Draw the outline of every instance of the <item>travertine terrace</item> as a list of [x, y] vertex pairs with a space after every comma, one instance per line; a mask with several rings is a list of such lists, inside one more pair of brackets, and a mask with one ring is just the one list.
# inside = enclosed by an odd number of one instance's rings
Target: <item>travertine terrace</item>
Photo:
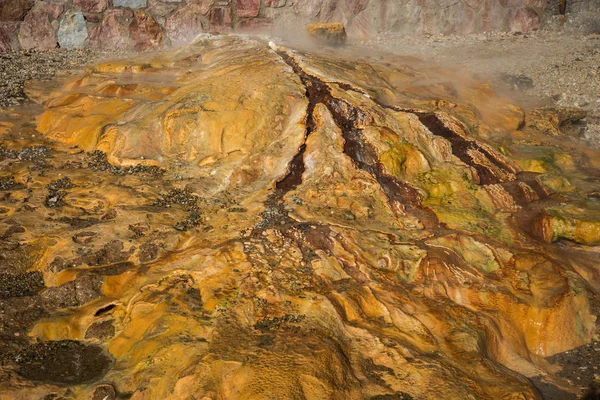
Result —
[[600, 153], [563, 134], [560, 126], [582, 116], [571, 110], [526, 110], [495, 95], [488, 85], [407, 58], [353, 59], [327, 49], [315, 53], [245, 37], [207, 35], [180, 49], [94, 66], [53, 93], [36, 93], [42, 107], [0, 113], [0, 272], [5, 282], [0, 289], [0, 398], [31, 398], [158, 399], [541, 399], [530, 380], [534, 378], [577, 395], [584, 389], [556, 375], [557, 369], [544, 358], [588, 343], [595, 337], [594, 293], [600, 290]]

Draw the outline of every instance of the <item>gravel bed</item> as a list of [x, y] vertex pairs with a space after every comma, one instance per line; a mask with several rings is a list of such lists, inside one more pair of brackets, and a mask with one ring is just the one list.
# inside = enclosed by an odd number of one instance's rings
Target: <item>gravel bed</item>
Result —
[[45, 80], [53, 77], [58, 73], [63, 73], [70, 70], [78, 70], [101, 59], [123, 57], [121, 53], [100, 52], [88, 49], [57, 49], [49, 51], [34, 51], [0, 52], [0, 107], [14, 106], [22, 103], [28, 98], [24, 92], [24, 83], [28, 80]]

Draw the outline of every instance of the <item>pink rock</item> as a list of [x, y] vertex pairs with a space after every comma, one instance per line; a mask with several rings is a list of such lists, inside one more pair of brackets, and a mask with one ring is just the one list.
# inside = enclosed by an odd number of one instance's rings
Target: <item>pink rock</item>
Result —
[[59, 18], [63, 12], [65, 8], [63, 4], [59, 3], [41, 1], [36, 3], [34, 7], [32, 8], [31, 12], [39, 12], [47, 14], [52, 21]]
[[515, 14], [510, 23], [510, 30], [514, 32], [521, 32], [525, 33], [540, 29], [540, 18], [536, 11], [531, 8], [527, 7], [518, 10]]
[[155, 18], [163, 19], [162, 20], [164, 23], [164, 18], [169, 15], [178, 8], [178, 4], [172, 3], [166, 3], [162, 1], [158, 0], [148, 0], [148, 6], [147, 11]]
[[230, 30], [232, 26], [232, 14], [230, 8], [213, 8], [209, 13], [209, 21], [211, 30], [217, 31], [221, 32]]
[[32, 49], [45, 50], [56, 48], [58, 44], [56, 30], [50, 21], [50, 17], [58, 14], [57, 17], [62, 11], [62, 6], [55, 4], [51, 5], [48, 3], [38, 3], [38, 6], [34, 7], [25, 17], [21, 24], [18, 36], [21, 47], [26, 50]]
[[269, 19], [259, 18], [254, 18], [250, 19], [245, 19], [240, 21], [239, 26], [239, 30], [249, 32], [264, 32], [270, 30], [273, 26], [273, 21]]
[[[62, 4], [58, 3], [42, 3], [45, 5], [41, 8], [50, 16], [54, 19], [56, 19], [62, 14], [64, 10], [64, 6]], [[37, 9], [37, 4], [36, 7]]]
[[186, 0], [186, 1], [188, 5], [192, 5], [199, 6], [198, 10], [204, 15], [208, 13], [212, 6], [214, 2], [214, 0]]
[[99, 13], [105, 10], [108, 4], [108, 0], [73, 0], [73, 6], [80, 8], [83, 11], [90, 13]]
[[260, 9], [260, 0], [236, 0], [236, 13], [238, 17], [254, 17], [258, 16]]
[[133, 20], [129, 28], [129, 33], [136, 50], [147, 50], [156, 48], [162, 43], [162, 29], [158, 23], [149, 15], [144, 11], [135, 11]]
[[115, 9], [104, 12], [104, 17], [101, 23], [90, 30], [90, 36], [89, 43], [91, 47], [102, 49], [125, 49], [131, 46], [131, 42], [129, 36], [129, 26], [133, 17], [132, 11], [125, 9]]
[[31, 9], [35, 5], [35, 0], [0, 0], [0, 21], [22, 21], [26, 15]]
[[207, 23], [206, 19], [203, 15], [204, 8], [198, 5], [189, 5], [178, 10], [167, 19], [165, 23], [165, 31], [172, 44], [176, 46], [191, 42], [196, 36], [204, 31], [204, 27]]
[[509, 10], [504, 8], [495, 0], [484, 0], [476, 10], [475, 32], [506, 31], [509, 24]]

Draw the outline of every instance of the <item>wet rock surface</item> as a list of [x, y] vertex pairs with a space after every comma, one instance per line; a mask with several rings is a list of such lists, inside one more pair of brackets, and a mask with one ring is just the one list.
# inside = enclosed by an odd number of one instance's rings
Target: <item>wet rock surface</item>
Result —
[[404, 399], [579, 398], [597, 382], [591, 362], [596, 344], [598, 276], [597, 224], [600, 220], [598, 152], [563, 131], [565, 121], [581, 118], [578, 112], [528, 110], [496, 95], [485, 83], [408, 58], [352, 58], [331, 48], [317, 53], [236, 36], [207, 36], [181, 49], [124, 60], [99, 63], [57, 89], [38, 90], [40, 104], [0, 112], [0, 162], [4, 187], [0, 193], [0, 233], [8, 238], [0, 244], [0, 272], [10, 277], [0, 291], [0, 391], [17, 398], [39, 398], [66, 393], [75, 398], [190, 398], [293, 398]]

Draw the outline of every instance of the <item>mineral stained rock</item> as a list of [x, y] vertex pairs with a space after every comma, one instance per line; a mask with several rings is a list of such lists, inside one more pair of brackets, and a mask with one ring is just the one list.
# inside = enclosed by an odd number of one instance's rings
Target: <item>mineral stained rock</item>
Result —
[[[1, 300], [2, 314], [19, 322], [1, 324], [0, 393], [19, 399], [69, 395], [77, 398], [188, 399], [542, 399], [528, 378], [540, 379], [574, 395], [583, 389], [560, 378], [545, 358], [590, 342], [596, 331], [590, 300], [600, 290], [598, 246], [600, 155], [568, 137], [527, 122], [523, 109], [496, 96], [488, 86], [411, 59], [353, 59], [331, 50], [316, 54], [240, 37], [207, 35], [177, 50], [96, 65], [47, 98], [34, 128], [29, 115], [0, 114], [0, 163], [6, 187], [0, 191], [0, 232], [6, 236], [1, 248], [0, 273], [14, 275], [12, 282], [35, 271], [36, 288]], [[94, 357], [85, 360], [89, 375], [40, 371], [39, 364], [62, 368], [54, 359], [71, 348]], [[61, 193], [59, 206], [44, 205], [51, 193]]]
[[313, 38], [320, 42], [333, 45], [340, 45], [345, 43], [347, 39], [347, 36], [344, 25], [340, 23], [314, 23], [307, 26], [307, 33]]

